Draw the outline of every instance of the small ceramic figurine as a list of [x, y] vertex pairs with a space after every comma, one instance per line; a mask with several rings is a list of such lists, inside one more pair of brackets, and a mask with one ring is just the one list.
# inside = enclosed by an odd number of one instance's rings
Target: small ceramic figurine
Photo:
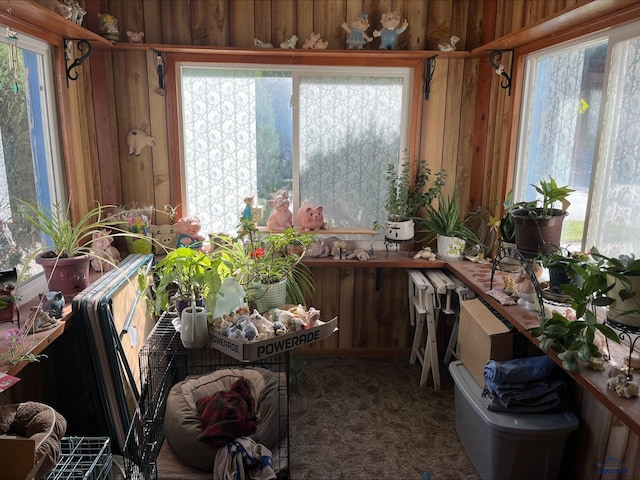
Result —
[[112, 246], [113, 240], [108, 230], [103, 229], [93, 233], [91, 246], [92, 258], [90, 263], [92, 268], [98, 272], [106, 272], [112, 269], [120, 260], [120, 254], [116, 248]]
[[299, 207], [297, 214], [297, 221], [300, 228], [306, 231], [322, 229], [326, 229], [326, 223], [323, 218], [323, 206], [316, 206], [305, 203]]
[[140, 32], [126, 31], [129, 43], [143, 43], [144, 33], [145, 32]]
[[280, 47], [283, 49], [295, 49], [298, 41], [298, 37], [295, 35], [289, 35], [285, 41], [281, 42]]
[[254, 38], [253, 43], [253, 47], [256, 48], [273, 48], [273, 44], [259, 40], [258, 38]]
[[201, 221], [196, 217], [188, 216], [179, 219], [173, 226], [173, 228], [176, 233], [177, 247], [181, 247], [198, 248], [202, 247], [202, 243], [205, 239], [204, 236], [199, 233], [201, 229]]
[[368, 19], [368, 14], [360, 13], [349, 22], [351, 23], [343, 22], [341, 26], [347, 33], [346, 44], [348, 49], [363, 49], [363, 46], [367, 43], [372, 42], [373, 37], [368, 36], [366, 32], [370, 26]]
[[325, 49], [328, 45], [328, 41], [323, 41], [320, 33], [312, 32], [302, 45], [301, 49]]
[[252, 208], [254, 200], [255, 199], [251, 196], [252, 197], [246, 197], [244, 200], [245, 206], [243, 211], [242, 218], [251, 220], [253, 215], [252, 214]]
[[156, 141], [155, 137], [148, 134], [142, 130], [138, 129], [133, 129], [128, 132], [127, 139], [127, 143], [128, 147], [129, 155], [134, 155], [139, 156], [144, 148], [148, 147], [154, 147]]
[[109, 40], [115, 42], [119, 41], [119, 37], [118, 20], [110, 14], [102, 13], [98, 13], [99, 23], [99, 27], [100, 35]]
[[393, 11], [382, 14], [381, 20], [382, 30], [374, 30], [373, 35], [375, 37], [380, 37], [381, 41], [379, 49], [395, 50], [398, 36], [405, 31], [408, 26], [408, 21], [405, 19], [400, 27], [400, 16], [397, 12]]
[[289, 197], [289, 192], [285, 190], [275, 195], [273, 200], [268, 201], [268, 205], [275, 209], [268, 217], [266, 226], [269, 230], [276, 231], [284, 231], [293, 225], [293, 217], [292, 213], [289, 209], [290, 202]]
[[151, 235], [154, 240], [154, 248], [156, 248], [156, 253], [164, 253], [160, 251], [163, 247], [166, 250], [170, 250], [174, 249], [176, 245], [177, 237], [172, 225], [155, 225], [151, 224], [150, 227], [150, 231]]
[[62, 318], [63, 314], [63, 310], [65, 305], [65, 299], [61, 291], [50, 291], [41, 296], [42, 306], [42, 310], [48, 314], [52, 318]]
[[448, 43], [445, 42], [437, 44], [440, 51], [454, 51], [456, 50], [456, 46], [460, 39], [455, 35], [450, 37], [450, 42]]

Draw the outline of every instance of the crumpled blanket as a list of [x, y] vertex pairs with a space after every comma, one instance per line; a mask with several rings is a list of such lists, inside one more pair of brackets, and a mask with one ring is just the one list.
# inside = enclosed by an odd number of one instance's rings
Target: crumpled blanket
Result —
[[256, 424], [255, 401], [251, 395], [249, 386], [244, 377], [240, 377], [232, 386], [230, 390], [217, 392], [212, 395], [201, 398], [196, 404], [197, 410], [202, 426], [202, 433], [196, 438], [216, 446], [222, 446], [236, 438], [250, 435], [256, 432]]
[[242, 437], [228, 443], [226, 447], [218, 450], [215, 458], [213, 476], [215, 480], [243, 480], [247, 479], [258, 480], [272, 480], [276, 478], [272, 463], [272, 452], [264, 446], [247, 437]]

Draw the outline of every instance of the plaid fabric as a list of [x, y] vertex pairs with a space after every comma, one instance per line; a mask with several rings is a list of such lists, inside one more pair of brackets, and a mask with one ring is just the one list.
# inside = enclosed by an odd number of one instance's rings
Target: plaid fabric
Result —
[[196, 405], [202, 426], [202, 432], [197, 438], [214, 446], [222, 446], [237, 438], [252, 435], [256, 430], [255, 401], [251, 395], [249, 387], [243, 376], [234, 383], [229, 391], [217, 392], [210, 396], [204, 397], [197, 401]]

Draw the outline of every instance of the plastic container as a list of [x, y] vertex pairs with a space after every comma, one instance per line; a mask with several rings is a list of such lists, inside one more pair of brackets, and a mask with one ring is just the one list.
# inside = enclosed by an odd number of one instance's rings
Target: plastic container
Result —
[[485, 407], [481, 396], [482, 390], [461, 361], [456, 361], [449, 364], [449, 369], [455, 384], [455, 408], [457, 433], [465, 449], [480, 477], [484, 480], [499, 480], [506, 479], [531, 480], [554, 479], [558, 476], [566, 441], [570, 433], [578, 428], [579, 423], [577, 417], [569, 411], [539, 414], [514, 414], [490, 411]]

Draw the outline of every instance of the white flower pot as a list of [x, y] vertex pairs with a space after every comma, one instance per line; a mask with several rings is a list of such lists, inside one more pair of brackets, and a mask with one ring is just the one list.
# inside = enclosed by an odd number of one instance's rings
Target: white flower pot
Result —
[[466, 244], [465, 240], [457, 237], [438, 235], [437, 238], [437, 254], [439, 258], [450, 261], [457, 260], [462, 260], [464, 257], [464, 249]]
[[385, 236], [388, 240], [395, 241], [407, 241], [413, 239], [414, 235], [414, 224], [413, 220], [400, 221], [402, 222], [387, 221], [385, 225]]
[[180, 338], [185, 348], [201, 348], [205, 346], [209, 338], [205, 307], [197, 306], [194, 304], [183, 309], [180, 316]]

